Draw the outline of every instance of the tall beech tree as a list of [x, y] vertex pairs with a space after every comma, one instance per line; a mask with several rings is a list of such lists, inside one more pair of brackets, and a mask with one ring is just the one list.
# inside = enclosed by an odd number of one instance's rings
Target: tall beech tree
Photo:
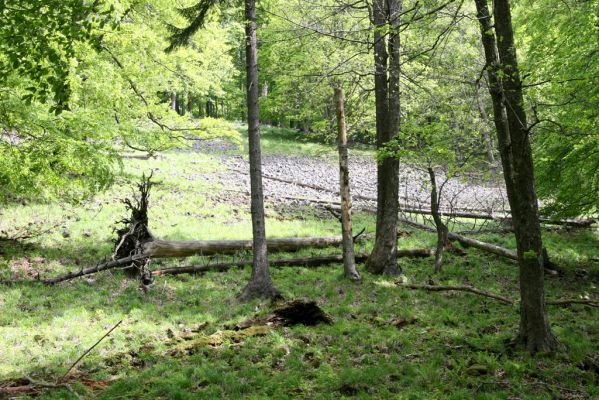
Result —
[[256, 19], [256, 11], [255, 0], [245, 0], [246, 64], [247, 86], [248, 131], [250, 172], [252, 229], [253, 235], [253, 261], [251, 278], [239, 298], [243, 300], [258, 297], [275, 298], [281, 295], [275, 288], [270, 277], [265, 230], [265, 217], [263, 199], [259, 115], [259, 95], [257, 58]]
[[[402, 7], [402, 0], [374, 0], [372, 16], [375, 30], [374, 35], [375, 97], [376, 111], [376, 143], [377, 149], [381, 149], [391, 140], [395, 137], [399, 129], [400, 119], [400, 63], [399, 59], [400, 39], [399, 32]], [[401, 273], [396, 257], [397, 247], [397, 237], [399, 177], [399, 162], [397, 158], [389, 156], [380, 161], [377, 167], [377, 207], [376, 238], [373, 250], [366, 264], [366, 269], [373, 273], [380, 274], [397, 275]]]
[[515, 48], [509, 0], [494, 0], [494, 26], [485, 0], [475, 0], [483, 45], [489, 82], [489, 89], [493, 104], [494, 119], [508, 197], [516, 239], [519, 269], [521, 303], [520, 308], [520, 331], [516, 342], [522, 344], [532, 353], [551, 351], [557, 347], [558, 343], [550, 328], [547, 316], [544, 292], [544, 271], [543, 252], [538, 211], [538, 203], [535, 188], [532, 154], [529, 139], [529, 129], [524, 108], [522, 89]]
[[[269, 271], [265, 226], [265, 215], [264, 211], [262, 177], [259, 118], [259, 94], [257, 57], [256, 20], [256, 7], [255, 0], [245, 0], [245, 38], [246, 42], [247, 110], [250, 174], [252, 228], [253, 238], [253, 260], [251, 278], [238, 298], [243, 301], [258, 297], [265, 298], [272, 298], [281, 297], [280, 293], [274, 286]], [[202, 0], [194, 6], [181, 10], [181, 14], [189, 21], [189, 25], [182, 29], [172, 27], [171, 44], [170, 48], [185, 45], [193, 34], [203, 27], [208, 11], [220, 2], [216, 0]]]

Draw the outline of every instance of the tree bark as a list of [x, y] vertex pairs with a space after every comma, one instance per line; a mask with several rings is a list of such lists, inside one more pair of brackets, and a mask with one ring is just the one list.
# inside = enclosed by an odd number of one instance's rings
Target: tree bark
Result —
[[[147, 257], [161, 258], [178, 257], [185, 257], [197, 255], [229, 254], [241, 251], [251, 251], [253, 247], [253, 240], [206, 240], [184, 241], [176, 241], [160, 240], [156, 239], [144, 243], [142, 247], [142, 254]], [[266, 243], [269, 250], [293, 252], [307, 247], [322, 248], [341, 245], [343, 241], [341, 236], [327, 236], [323, 237], [311, 237], [281, 238], [267, 239]]]
[[544, 292], [544, 271], [543, 252], [537, 200], [535, 188], [532, 157], [515, 48], [509, 0], [495, 0], [494, 5], [494, 29], [498, 39], [494, 35], [486, 0], [475, 0], [487, 66], [496, 127], [500, 152], [517, 245], [520, 281], [521, 307], [520, 330], [517, 341], [525, 346], [531, 353], [553, 351], [559, 344], [551, 331], [547, 316]]
[[192, 93], [189, 93], [188, 96], [187, 108], [192, 118], [194, 117], [194, 97]]
[[177, 111], [177, 96], [176, 91], [173, 91], [171, 94], [171, 109]]
[[265, 219], [263, 195], [260, 138], [259, 115], [258, 69], [257, 63], [256, 14], [255, 0], [245, 0], [246, 65], [247, 81], [248, 134], [249, 150], [252, 231], [253, 235], [253, 260], [252, 271], [250, 280], [238, 298], [243, 301], [258, 297], [263, 298], [274, 298], [282, 296], [274, 286], [270, 275], [267, 254], [267, 246], [265, 228]]
[[447, 243], [449, 230], [443, 222], [439, 212], [439, 206], [441, 194], [437, 187], [436, 175], [434, 170], [432, 167], [428, 167], [428, 171], [431, 184], [431, 213], [436, 226], [437, 236], [437, 242], [435, 256], [435, 266], [434, 268], [435, 272], [440, 272], [442, 268], [444, 249]]
[[[399, 75], [400, 71], [399, 58], [399, 25], [401, 10], [401, 1], [395, 1], [375, 0], [373, 6], [373, 21], [375, 26], [374, 41], [376, 128], [376, 141], [377, 149], [381, 148], [396, 135], [399, 128]], [[399, 180], [399, 160], [388, 157], [377, 165], [377, 210], [376, 237], [374, 247], [370, 257], [366, 264], [366, 269], [376, 274], [400, 275], [401, 271], [395, 256], [397, 249], [396, 235], [397, 231]], [[386, 30], [389, 29], [389, 38], [386, 42]]]
[[348, 154], [347, 143], [347, 134], [345, 121], [344, 100], [343, 90], [340, 88], [336, 88], [334, 97], [336, 106], [338, 133], [338, 145], [339, 157], [341, 214], [343, 247], [343, 254], [344, 274], [346, 278], [357, 281], [361, 279], [355, 264], [354, 245], [352, 231], [351, 208], [352, 207], [351, 200], [349, 180]]
[[481, 129], [481, 133], [484, 144], [486, 151], [487, 161], [494, 166], [495, 162], [494, 147], [492, 139], [488, 129], [489, 117], [481, 97], [480, 92], [480, 88], [478, 84], [475, 89], [475, 94], [476, 100], [480, 115], [484, 125]]

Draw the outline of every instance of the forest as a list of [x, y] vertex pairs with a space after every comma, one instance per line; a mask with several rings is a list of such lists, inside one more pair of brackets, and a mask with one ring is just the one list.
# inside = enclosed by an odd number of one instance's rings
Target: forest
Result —
[[0, 0], [0, 399], [339, 399], [597, 399], [599, 393], [599, 1], [588, 0]]

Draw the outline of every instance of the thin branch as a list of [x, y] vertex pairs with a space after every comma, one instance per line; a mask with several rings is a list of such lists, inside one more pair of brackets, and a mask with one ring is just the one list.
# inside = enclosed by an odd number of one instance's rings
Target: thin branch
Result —
[[61, 380], [64, 380], [77, 364], [88, 354], [104, 339], [112, 333], [123, 321], [124, 320], [121, 320], [115, 325], [104, 335], [89, 348], [73, 363], [67, 371], [62, 377]]

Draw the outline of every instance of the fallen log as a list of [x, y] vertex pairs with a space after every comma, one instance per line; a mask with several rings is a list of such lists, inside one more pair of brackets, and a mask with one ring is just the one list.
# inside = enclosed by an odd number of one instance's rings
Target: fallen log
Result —
[[[515, 251], [511, 250], [485, 242], [460, 235], [453, 232], [449, 232], [448, 239], [457, 241], [465, 246], [469, 246], [504, 257], [514, 260], [517, 260], [517, 254]], [[435, 232], [435, 229], [429, 226], [405, 219], [400, 218], [399, 221], [414, 227], [432, 232]]]
[[564, 306], [575, 304], [584, 305], [599, 308], [599, 300], [585, 299], [564, 299], [560, 300], [547, 300], [546, 303], [547, 305]]
[[[458, 234], [450, 231], [448, 234], [448, 239], [457, 241], [466, 247], [472, 247], [516, 261], [518, 261], [517, 252], [512, 250]], [[557, 275], [561, 269], [552, 262], [547, 253], [544, 249], [544, 265], [546, 272], [552, 275]], [[436, 232], [436, 230], [429, 226], [412, 221], [400, 218], [399, 221], [420, 229], [426, 230], [432, 232]]]
[[[225, 271], [234, 268], [240, 268], [252, 265], [252, 260], [243, 260], [237, 261], [200, 265], [195, 265], [169, 268], [152, 271], [153, 276], [186, 274], [189, 273], [199, 273], [211, 271]], [[269, 261], [270, 266], [275, 267], [295, 266], [316, 267], [330, 264], [343, 262], [343, 256], [339, 254], [332, 255], [274, 260]], [[422, 248], [424, 249], [401, 249], [397, 251], [397, 257], [412, 257], [419, 258], [428, 257], [434, 254], [434, 249]], [[355, 258], [356, 262], [365, 262], [370, 254], [364, 253], [356, 253]]]
[[[179, 257], [185, 257], [197, 255], [228, 254], [246, 250], [251, 252], [252, 248], [252, 240], [206, 240], [184, 241], [152, 240], [142, 244], [142, 253], [148, 257], [160, 258]], [[267, 239], [267, 247], [269, 251], [287, 251], [292, 252], [306, 247], [321, 248], [336, 246], [340, 246], [343, 239], [339, 236], [329, 236], [327, 237], [307, 237]]]

